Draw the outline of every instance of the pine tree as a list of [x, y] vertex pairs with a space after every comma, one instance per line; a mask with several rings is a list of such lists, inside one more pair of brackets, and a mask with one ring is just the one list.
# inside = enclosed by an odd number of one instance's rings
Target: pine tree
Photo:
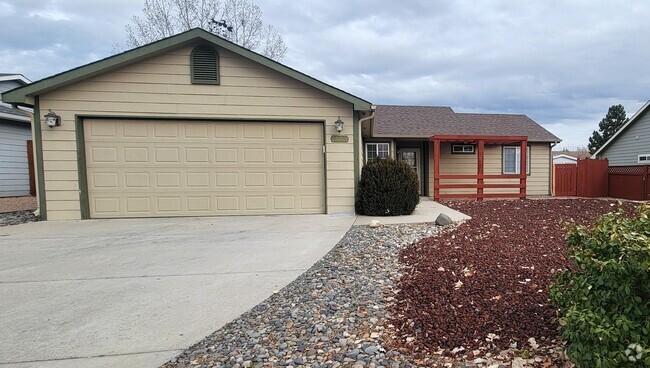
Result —
[[601, 147], [629, 120], [626, 115], [623, 105], [619, 104], [610, 107], [605, 118], [602, 119], [599, 124], [599, 130], [592, 133], [592, 137], [590, 137], [588, 146], [590, 154], [593, 154]]

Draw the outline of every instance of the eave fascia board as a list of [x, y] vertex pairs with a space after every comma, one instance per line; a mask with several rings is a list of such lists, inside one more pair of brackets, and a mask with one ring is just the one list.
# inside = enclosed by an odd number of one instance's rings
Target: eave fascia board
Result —
[[8, 75], [0, 76], [0, 82], [5, 81], [11, 81], [16, 80], [20, 81], [24, 84], [28, 84], [33, 82], [32, 81], [28, 79], [21, 74], [10, 74], [12, 75]]

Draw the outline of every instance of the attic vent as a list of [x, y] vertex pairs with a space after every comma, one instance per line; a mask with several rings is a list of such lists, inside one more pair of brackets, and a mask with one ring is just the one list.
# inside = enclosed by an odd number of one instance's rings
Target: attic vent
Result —
[[194, 49], [191, 54], [191, 80], [193, 84], [219, 84], [219, 61], [217, 52], [212, 48], [204, 46], [199, 46]]

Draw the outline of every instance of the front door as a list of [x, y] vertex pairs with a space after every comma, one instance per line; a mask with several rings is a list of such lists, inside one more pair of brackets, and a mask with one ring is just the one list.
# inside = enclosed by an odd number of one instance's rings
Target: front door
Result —
[[418, 181], [419, 185], [420, 195], [422, 195], [422, 178], [421, 149], [419, 148], [400, 148], [398, 151], [398, 159], [408, 164], [416, 173], [418, 177]]

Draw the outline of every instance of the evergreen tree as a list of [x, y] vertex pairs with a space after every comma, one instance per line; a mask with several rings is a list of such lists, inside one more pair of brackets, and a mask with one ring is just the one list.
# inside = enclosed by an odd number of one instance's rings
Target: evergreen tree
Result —
[[599, 130], [592, 133], [592, 137], [590, 137], [588, 146], [590, 154], [593, 154], [601, 147], [629, 120], [626, 115], [623, 105], [619, 104], [610, 107], [605, 118], [602, 119], [599, 124]]

